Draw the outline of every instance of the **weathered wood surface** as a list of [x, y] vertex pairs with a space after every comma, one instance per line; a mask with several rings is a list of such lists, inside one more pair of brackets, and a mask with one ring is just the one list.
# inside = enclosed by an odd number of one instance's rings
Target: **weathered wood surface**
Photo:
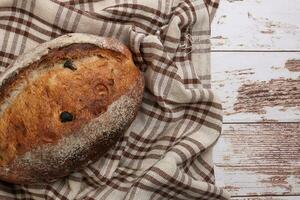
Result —
[[225, 187], [233, 196], [235, 200], [300, 200], [300, 55], [300, 0], [222, 0], [212, 27], [212, 76], [212, 86], [222, 101], [224, 109], [224, 121], [223, 134], [220, 138], [214, 150], [214, 155], [216, 179], [216, 184]]
[[230, 200], [299, 200], [300, 198], [300, 196], [258, 196], [256, 197], [235, 197]]
[[278, 167], [274, 169], [272, 166], [267, 166], [249, 167], [243, 166], [245, 167], [216, 167], [215, 172], [224, 174], [222, 177], [215, 176], [218, 180], [218, 186], [220, 186], [227, 190], [232, 196], [265, 195], [300, 195], [299, 173], [295, 175], [299, 169], [294, 169], [291, 167], [286, 168], [284, 167]]
[[261, 195], [300, 195], [300, 123], [260, 123], [258, 124], [227, 124], [223, 125], [223, 132], [214, 149], [214, 158], [215, 166], [216, 184], [225, 188], [234, 196]]
[[214, 52], [212, 55], [212, 87], [223, 103], [224, 115], [224, 123], [239, 122], [260, 122], [264, 121], [293, 122], [300, 122], [300, 52]]
[[221, 0], [220, 5], [212, 25], [212, 50], [281, 50], [288, 51], [295, 50], [300, 51], [300, 5], [299, 0]]

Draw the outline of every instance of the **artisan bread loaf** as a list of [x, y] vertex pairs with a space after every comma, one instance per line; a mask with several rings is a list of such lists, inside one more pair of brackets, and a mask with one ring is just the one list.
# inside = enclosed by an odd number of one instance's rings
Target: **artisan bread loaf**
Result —
[[34, 49], [20, 56], [0, 77], [0, 179], [11, 183], [26, 184], [49, 182], [55, 180], [83, 167], [96, 160], [111, 148], [131, 124], [135, 117], [142, 99], [144, 84], [143, 77], [133, 62], [131, 54], [127, 47], [115, 39], [77, 33], [65, 35], [40, 45]]

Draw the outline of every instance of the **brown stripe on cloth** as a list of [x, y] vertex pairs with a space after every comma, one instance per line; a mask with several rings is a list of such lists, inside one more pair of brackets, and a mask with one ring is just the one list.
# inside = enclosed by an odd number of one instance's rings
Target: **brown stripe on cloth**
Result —
[[176, 38], [170, 35], [165, 35], [164, 37], [164, 41], [172, 42], [173, 43], [178, 44], [180, 40], [179, 38]]
[[[65, 9], [66, 10], [62, 10], [66, 12], [66, 14], [62, 16], [59, 17], [62, 17], [66, 20], [63, 21], [62, 28], [64, 29], [68, 29], [68, 26], [71, 21], [71, 17], [73, 13], [72, 10], [68, 9], [67, 10]], [[59, 18], [56, 20], [59, 21]], [[77, 16], [79, 16], [78, 14]]]
[[[169, 104], [175, 105], [180, 107], [185, 106], [189, 106], [189, 105], [176, 102], [171, 100], [165, 99], [164, 98], [160, 96], [156, 96], [152, 94], [153, 98], [154, 97], [157, 102], [153, 102], [154, 101], [149, 100], [149, 105], [156, 106], [160, 106], [160, 105], [156, 103], [160, 101], [161, 101], [165, 102]], [[213, 102], [206, 99], [205, 98], [207, 97], [203, 97], [203, 98], [200, 102], [192, 103], [194, 104], [190, 106], [198, 106], [203, 107], [203, 104], [203, 103], [209, 103], [209, 107], [212, 107], [219, 110], [222, 109], [222, 105], [221, 104], [217, 102]], [[170, 110], [170, 107], [166, 108], [167, 107], [162, 107], [160, 108], [164, 111]], [[208, 105], [204, 104], [206, 106]], [[145, 97], [144, 98], [145, 100]]]
[[[214, 169], [208, 165], [208, 163], [200, 156], [202, 155], [196, 155], [195, 153], [194, 157], [193, 162], [190, 163], [189, 166], [184, 166], [188, 169], [185, 170], [190, 170], [187, 168], [191, 167], [198, 172], [197, 174], [202, 176], [207, 182], [213, 183], [213, 181], [211, 179], [214, 173]], [[206, 171], [203, 171], [203, 168], [206, 168]], [[201, 167], [201, 170], [200, 167], [198, 165], [202, 166]]]
[[107, 13], [101, 12], [103, 13], [88, 13], [92, 16], [96, 17], [97, 19], [113, 23], [118, 24], [134, 24], [134, 26], [141, 28], [143, 31], [148, 32], [152, 34], [156, 34], [154, 33], [156, 32], [158, 27], [156, 26], [148, 26], [142, 23], [144, 22], [142, 20], [141, 22], [137, 20], [130, 21], [131, 17], [129, 20], [124, 20], [122, 17], [118, 19], [116, 19], [117, 15], [116, 16], [109, 14], [111, 13]]
[[208, 6], [215, 7], [213, 8], [218, 8], [219, 3], [217, 2], [219, 1], [211, 0], [204, 0], [205, 4]]
[[[8, 30], [7, 27], [11, 27], [13, 23], [13, 21], [11, 20], [9, 20], [6, 25], [4, 25], [0, 24], [0, 28], [6, 30], [4, 36], [2, 34], [3, 41], [1, 49], [1, 52], [7, 52], [9, 54], [13, 54], [7, 49], [9, 38], [12, 37], [13, 37], [13, 35], [9, 33], [11, 32], [9, 28]], [[3, 56], [2, 63], [8, 62], [9, 60], [8, 58], [4, 57]], [[18, 1], [14, 0], [12, 4], [12, 6], [16, 6], [17, 2]], [[11, 16], [13, 16], [12, 14]], [[5, 65], [4, 67], [6, 67]]]
[[196, 36], [206, 35], [210, 35], [211, 31], [212, 30], [206, 30], [208, 31], [202, 30], [194, 30], [193, 29], [192, 34]]
[[93, 170], [91, 168], [93, 167], [87, 167], [82, 173], [84, 177], [83, 177], [82, 181], [79, 182], [85, 181], [83, 182], [88, 185], [91, 190], [91, 188], [95, 189], [98, 188], [102, 183], [103, 185], [103, 181], [98, 178], [95, 173], [92, 173]]
[[[120, 178], [118, 176], [117, 179], [109, 179], [100, 175], [101, 174], [97, 174], [97, 178], [103, 182], [105, 184], [115, 189], [122, 191], [126, 191], [129, 189], [126, 187], [122, 186], [121, 181], [116, 181]], [[97, 169], [92, 169], [95, 171], [97, 171]], [[124, 179], [120, 179], [123, 181], [124, 181]]]
[[[124, 136], [125, 145], [126, 145], [126, 149], [127, 149], [129, 141], [129, 137], [132, 139], [135, 139], [137, 141], [139, 141], [145, 144], [144, 141], [140, 140], [142, 138], [135, 137], [137, 138], [133, 137], [135, 136], [135, 134], [132, 130], [129, 134], [129, 136], [128, 136]], [[139, 130], [143, 133], [146, 132], [148, 128], [154, 120], [153, 118], [148, 118], [144, 124], [143, 128]], [[123, 152], [125, 152], [125, 147], [124, 145], [124, 149]]]
[[80, 4], [86, 4], [84, 3], [92, 4], [103, 0], [71, 0], [66, 3], [67, 4], [71, 5]]
[[[218, 0], [206, 1], [207, 11], [202, 0], [160, 0], [156, 1], [146, 0], [118, 0], [106, 1], [96, 0], [44, 1], [42, 5], [39, 1], [21, 2], [15, 0], [4, 4], [0, 2], [1, 36], [4, 40], [0, 52], [0, 64], [5, 67], [15, 59], [21, 53], [19, 49], [29, 49], [42, 42], [68, 32], [92, 32], [102, 36], [113, 36], [125, 43], [131, 50], [136, 63], [145, 71], [144, 75], [147, 84], [143, 102], [136, 119], [124, 135], [111, 150], [98, 161], [89, 165], [83, 170], [65, 178], [49, 184], [45, 187], [6, 185], [0, 181], [0, 197], [14, 197], [21, 200], [30, 199], [56, 199], [60, 200], [73, 199], [125, 199], [129, 200], [158, 199], [229, 199], [228, 194], [213, 184], [213, 164], [209, 153], [216, 139], [221, 132], [222, 116], [222, 107], [212, 90], [203, 88], [210, 82], [209, 64], [200, 65], [193, 58], [200, 57], [202, 63], [209, 63], [210, 55], [209, 41], [210, 33], [208, 25], [207, 9], [213, 16]], [[197, 18], [205, 15], [205, 19]], [[200, 35], [202, 39], [196, 40]]]
[[74, 22], [71, 28], [72, 31], [75, 32], [77, 28], [79, 23], [80, 23], [80, 20], [82, 15], [76, 14], [76, 17], [74, 18]]
[[67, 198], [58, 192], [58, 191], [62, 189], [63, 185], [61, 184], [60, 183], [60, 187], [58, 187], [56, 191], [55, 187], [54, 189], [53, 186], [47, 185], [46, 188], [47, 193], [45, 194], [45, 198], [50, 198], [50, 199], [52, 198], [54, 200], [58, 198], [62, 200], [68, 200]]
[[[213, 176], [213, 171], [208, 174], [208, 175], [202, 171], [199, 167], [195, 165], [195, 161], [193, 161], [197, 159], [196, 157], [194, 160], [188, 163], [187, 164], [187, 165], [183, 167], [184, 171], [192, 177], [197, 180], [202, 180], [211, 184], [215, 183], [213, 182], [215, 181], [211, 179], [211, 176]], [[197, 174], [197, 177], [194, 175]], [[201, 178], [198, 177], [200, 176]], [[195, 171], [192, 171], [193, 170]]]
[[198, 79], [192, 78], [194, 79], [183, 79], [183, 83], [186, 84], [201, 84], [201, 81]]
[[150, 153], [146, 155], [139, 155], [130, 153], [126, 151], [125, 151], [122, 156], [124, 156], [130, 159], [137, 159], [142, 160], [146, 158], [149, 159], [159, 159], [163, 156], [156, 154], [154, 154]]
[[[190, 6], [189, 3], [189, 1], [183, 1], [178, 4], [175, 10], [175, 13], [180, 19], [179, 27], [181, 28], [183, 32], [187, 32], [191, 25], [192, 26], [194, 24], [196, 19], [194, 18], [190, 15], [192, 11], [194, 8], [194, 6]], [[188, 20], [185, 20], [186, 19]]]
[[[194, 199], [202, 197], [210, 197], [210, 199], [216, 199], [213, 197], [219, 197], [215, 193], [209, 190], [206, 191], [199, 188], [195, 188], [191, 185], [187, 185], [183, 182], [179, 182], [176, 178], [178, 177], [174, 176], [171, 176], [160, 169], [156, 167], [152, 167], [154, 168], [151, 168], [151, 172], [153, 172], [163, 178], [167, 180], [170, 185], [173, 185], [172, 190], [178, 191], [178, 188], [184, 189], [194, 193], [198, 195], [192, 196], [190, 192], [188, 196], [185, 196], [191, 199]], [[182, 192], [185, 192], [179, 190], [178, 194], [182, 194]], [[219, 199], [223, 199], [225, 198], [221, 198]], [[183, 187], [185, 188], [180, 188]]]
[[[131, 173], [129, 173], [127, 172], [131, 169], [123, 168], [119, 168], [115, 173], [116, 176], [112, 179], [108, 179], [98, 174], [99, 179], [100, 179], [103, 181], [102, 184], [109, 184], [111, 187], [116, 188], [126, 188], [122, 186], [123, 183], [127, 183], [126, 184], [133, 182], [131, 183], [136, 183], [135, 177], [136, 178], [140, 178], [140, 175], [133, 174], [136, 173], [133, 169]], [[96, 170], [95, 168], [94, 170]]]
[[[156, 72], [160, 74], [164, 75], [179, 81], [182, 81], [181, 77], [177, 74], [172, 71], [171, 71], [168, 69], [159, 67], [155, 65], [150, 65], [152, 66], [148, 66], [150, 67]], [[157, 62], [162, 62], [160, 63], [167, 62], [166, 58], [161, 57], [153, 53], [154, 54], [150, 53], [146, 53], [148, 54], [143, 54], [149, 56], [155, 59], [157, 59]]]
[[50, 35], [51, 35], [52, 32], [36, 25], [31, 21], [31, 22], [23, 18], [20, 18], [16, 16], [0, 16], [0, 20], [12, 20], [17, 22], [21, 24], [29, 24], [29, 22], [31, 26], [30, 27], [34, 30], [47, 36]]
[[[221, 126], [215, 124], [207, 121], [206, 122], [205, 117], [203, 118], [199, 118], [193, 115], [188, 114], [184, 114], [183, 117], [184, 118], [187, 119], [192, 120], [192, 121], [200, 123], [205, 126], [209, 128], [213, 129], [217, 131], [221, 131]], [[181, 118], [182, 117], [174, 118], [168, 117], [160, 115], [154, 112], [147, 110], [143, 108], [140, 110], [145, 114], [149, 115], [149, 116], [157, 119], [161, 121], [170, 122], [176, 122], [183, 118]]]
[[[142, 146], [139, 150], [135, 150], [136, 152], [136, 154], [141, 154], [141, 156], [142, 156], [146, 155], [146, 159], [150, 159], [149, 158], [146, 153], [147, 153], [150, 151], [156, 155], [160, 156], [161, 154], [158, 150], [167, 150], [168, 152], [169, 147], [173, 146], [172, 145], [172, 142], [179, 138], [174, 137], [173, 136], [168, 138], [169, 137], [165, 136], [164, 139], [160, 139], [156, 142], [160, 143], [164, 141], [166, 142], [165, 145], [156, 145], [149, 149], [149, 151], [142, 151]], [[133, 144], [143, 146], [151, 145], [154, 144], [150, 142], [146, 143], [144, 139], [140, 137], [140, 138], [136, 135], [135, 139], [137, 139], [133, 142], [131, 143], [128, 139], [128, 144], [127, 144], [129, 148], [126, 149], [126, 152], [134, 152], [133, 150], [137, 148], [131, 148]], [[137, 164], [137, 168], [140, 168], [143, 162], [143, 160], [139, 160]], [[160, 133], [164, 133], [166, 131], [167, 127], [168, 126], [164, 126], [164, 127], [161, 131], [160, 129]], [[131, 167], [135, 165], [134, 162], [130, 163], [127, 165]], [[131, 133], [131, 138], [135, 138], [134, 137]], [[134, 134], [136, 133], [130, 132]], [[161, 148], [156, 148], [159, 147]], [[174, 138], [174, 140], [172, 139]], [[155, 142], [154, 140], [153, 142]], [[133, 161], [135, 160], [131, 160]]]
[[[19, 12], [27, 15], [38, 21], [43, 24], [52, 29], [51, 32], [51, 33], [54, 32], [53, 34], [58, 34], [54, 31], [57, 29], [60, 30], [63, 34], [68, 33], [70, 32], [66, 30], [61, 27], [60, 27], [55, 24], [50, 23], [46, 21], [40, 17], [22, 8], [12, 7], [0, 7], [0, 12], [3, 11], [11, 12], [14, 13], [14, 12], [17, 13]], [[37, 28], [42, 28], [37, 25]]]
[[[141, 13], [132, 13], [134, 14], [124, 11], [126, 10], [120, 10], [120, 8], [124, 8], [118, 6], [118, 10], [109, 8], [110, 9], [105, 9], [105, 11], [111, 14], [117, 16], [115, 17], [121, 20], [129, 20], [127, 21], [134, 20], [131, 18], [142, 19], [144, 23], [146, 22], [154, 26], [158, 26], [159, 27], [164, 25], [163, 18], [161, 18], [156, 15], [154, 15], [155, 18], [144, 15], [145, 12]], [[140, 6], [141, 5], [133, 5], [130, 7], [123, 7], [126, 8], [130, 8], [136, 10], [138, 10]], [[157, 10], [158, 12], [160, 11], [158, 10]]]
[[94, 4], [92, 3], [90, 3], [88, 4], [89, 8], [89, 12], [94, 12]]
[[12, 59], [18, 58], [17, 57], [17, 56], [13, 54], [1, 51], [0, 52], [0, 56], [2, 57], [6, 57]]
[[82, 15], [86, 14], [84, 10], [80, 10], [75, 8], [76, 7], [70, 6], [70, 5], [65, 3], [58, 0], [50, 0], [53, 2], [61, 6], [69, 9], [79, 14], [84, 14]]
[[[60, 6], [57, 11], [55, 16], [54, 23], [55, 24], [59, 24], [59, 20], [61, 15], [63, 11], [63, 7]], [[55, 32], [58, 30], [57, 26], [55, 26], [53, 30], [56, 31], [54, 32], [52, 32], [51, 37], [54, 38], [55, 36]]]
[[[161, 7], [157, 9], [152, 8], [148, 6], [140, 4], [134, 4], [122, 3], [124, 4], [119, 4], [112, 6], [110, 6], [104, 9], [106, 11], [111, 9], [114, 8], [120, 9], [121, 8], [129, 8], [139, 10], [144, 12], [142, 13], [149, 13], [153, 14], [158, 17], [165, 20], [169, 18], [170, 17], [170, 13], [163, 13], [161, 9]], [[160, 4], [157, 5], [160, 6]], [[130, 15], [129, 13], [128, 15]]]
[[[26, 40], [23, 39], [26, 38], [28, 31], [24, 30], [23, 32], [22, 24], [18, 23], [15, 23], [15, 21], [14, 20], [12, 26], [14, 26], [16, 24], [16, 28], [15, 29], [18, 34], [15, 34], [11, 43], [11, 50], [10, 48], [9, 52], [16, 52], [18, 54], [22, 53], [19, 51], [21, 50], [17, 50], [17, 44], [19, 41], [19, 37], [23, 38], [22, 42], [25, 42]], [[21, 3], [20, 7], [27, 7], [27, 5], [26, 1], [18, 1], [17, 5], [18, 7], [18, 3]], [[21, 13], [18, 13], [19, 17], [22, 18], [25, 16]], [[28, 25], [27, 23], [25, 27], [28, 27], [29, 23]], [[21, 36], [24, 35], [25, 37], [23, 37]], [[21, 44], [25, 45], [23, 44], [25, 43], [21, 43]]]
[[[162, 189], [162, 191], [165, 191], [171, 193], [171, 192], [175, 194], [176, 196], [181, 195], [185, 197], [192, 198], [194, 197], [192, 197], [188, 195], [188, 196], [184, 193], [182, 194], [180, 190], [178, 190], [175, 192], [179, 191], [178, 192], [177, 194], [173, 192], [173, 187], [171, 184], [167, 186]], [[180, 180], [179, 176], [179, 172], [181, 171], [178, 170], [174, 173], [177, 175], [172, 176], [178, 178], [180, 182], [184, 182], [185, 180], [185, 176], [182, 176]], [[189, 179], [187, 184], [191, 184], [191, 180]], [[185, 189], [187, 188], [185, 187], [181, 188], [184, 190], [182, 191], [187, 191]]]
[[[0, 66], [6, 68], [10, 65], [11, 62], [7, 61], [9, 62], [5, 62], [1, 60], [0, 61]], [[2, 57], [2, 59], [3, 59], [3, 58]]]
[[[196, 197], [192, 196], [184, 191], [181, 191], [180, 188], [174, 187], [170, 184], [162, 184], [160, 188], [158, 188], [153, 192], [153, 196], [161, 193], [162, 192], [166, 192], [174, 198], [174, 196], [179, 197], [181, 195], [185, 197], [193, 199], [194, 198]], [[145, 179], [149, 180], [151, 183], [156, 185], [156, 184], [160, 182], [157, 180], [155, 176], [152, 176], [148, 174], [146, 174], [145, 177]], [[179, 175], [179, 171], [176, 171], [173, 177], [177, 179]]]
[[[204, 108], [194, 107], [190, 107], [186, 106], [184, 107], [177, 107], [173, 109], [170, 109], [166, 110], [165, 108], [164, 112], [171, 113], [183, 111], [185, 111], [185, 113], [189, 113], [189, 111], [191, 111], [199, 113], [205, 113], [205, 115], [215, 119], [218, 120], [222, 120], [222, 116], [216, 113], [211, 112], [211, 111]], [[165, 116], [164, 114], [163, 116]], [[146, 100], [145, 101], [146, 103]]]
[[[192, 53], [193, 47], [192, 49], [193, 44], [191, 43], [195, 42], [190, 38], [192, 34], [192, 30], [193, 30], [192, 26], [189, 26], [188, 31], [188, 35], [186, 36], [189, 36], [187, 40], [187, 43], [188, 47], [192, 47], [186, 49], [187, 51], [188, 61], [192, 60]], [[193, 67], [185, 67], [186, 71], [191, 73], [185, 76], [187, 77], [189, 76], [197, 78], [196, 80], [199, 80], [199, 77], [198, 79], [197, 74], [195, 66], [191, 66]], [[192, 16], [193, 14], [192, 18], [195, 19], [193, 23], [196, 23], [197, 16], [195, 7], [190, 4], [192, 3], [188, 2], [186, 2], [190, 5], [192, 13], [191, 11]], [[200, 81], [196, 82], [189, 83], [192, 84], [199, 84], [199, 82], [201, 83], [201, 81]], [[202, 7], [198, 5], [198, 9], [196, 10], [201, 10], [202, 8]], [[194, 63], [190, 62], [187, 63], [190, 65], [194, 65]], [[194, 92], [193, 94], [193, 98], [195, 98], [196, 94]], [[200, 5], [202, 5], [201, 3]]]
[[[20, 47], [19, 54], [21, 54], [25, 51], [27, 39], [27, 37], [22, 37], [23, 40], [22, 41]], [[28, 21], [24, 24], [26, 25], [25, 31], [27, 31], [27, 33], [32, 25], [32, 17], [28, 16], [24, 16], [25, 19], [26, 17], [29, 18], [25, 21]], [[33, 12], [33, 10], [35, 6], [35, 1], [31, 2], [28, 3], [30, 3], [29, 5], [30, 9], [29, 7], [30, 12]]]

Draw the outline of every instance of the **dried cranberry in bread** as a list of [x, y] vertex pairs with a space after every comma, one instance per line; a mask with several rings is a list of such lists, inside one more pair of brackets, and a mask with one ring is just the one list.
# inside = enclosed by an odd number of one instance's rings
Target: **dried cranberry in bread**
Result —
[[42, 44], [31, 51], [20, 56], [0, 77], [0, 179], [12, 183], [27, 184], [48, 182], [67, 175], [73, 171], [81, 169], [89, 163], [98, 159], [120, 138], [135, 118], [143, 96], [144, 81], [140, 72], [134, 64], [129, 50], [121, 43], [114, 39], [85, 34], [68, 34]]

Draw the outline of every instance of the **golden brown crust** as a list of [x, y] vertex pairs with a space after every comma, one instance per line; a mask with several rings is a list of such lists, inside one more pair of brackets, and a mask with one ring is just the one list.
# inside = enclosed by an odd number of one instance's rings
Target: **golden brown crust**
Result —
[[[63, 47], [51, 49], [48, 54], [42, 56], [42, 58], [26, 67], [21, 69], [15, 76], [12, 76], [5, 80], [5, 81], [0, 88], [0, 102], [4, 101], [4, 98], [8, 96], [15, 87], [19, 84], [33, 71], [41, 67], [41, 64], [45, 64], [44, 67], [50, 67], [56, 62], [62, 59], [70, 58], [75, 59], [80, 57], [84, 57], [88, 55], [95, 55], [100, 53], [101, 51], [108, 52], [116, 58], [120, 60], [125, 57], [129, 58], [132, 56], [127, 54], [129, 53], [121, 54], [111, 50], [104, 50], [93, 44], [85, 43], [77, 43]], [[46, 63], [50, 63], [52, 65], [47, 65]]]
[[[0, 88], [0, 101], [2, 105], [21, 85], [20, 92], [10, 101], [10, 105], [0, 114], [0, 158], [0, 172], [0, 179], [16, 183], [47, 181], [51, 177], [57, 178], [66, 175], [72, 171], [85, 165], [87, 161], [96, 159], [114, 144], [122, 132], [126, 130], [136, 114], [140, 103], [144, 84], [140, 73], [134, 65], [128, 50], [123, 53], [101, 48], [92, 44], [83, 43], [79, 44], [73, 44], [63, 47], [50, 50], [48, 54], [43, 56], [42, 58], [19, 71], [17, 75], [10, 77]], [[75, 156], [59, 164], [58, 155], [54, 155], [50, 160], [37, 160], [35, 156], [40, 156], [44, 153], [50, 154], [55, 151], [56, 146], [63, 145], [62, 141], [66, 139], [75, 140], [70, 137], [78, 134], [85, 137], [90, 133], [86, 129], [94, 130], [97, 135], [95, 143], [87, 145], [84, 151], [77, 152]], [[107, 110], [115, 107], [110, 105], [120, 101], [120, 108], [124, 113], [128, 112], [134, 113], [119, 121], [120, 127], [116, 127], [108, 122], [114, 115]], [[107, 122], [105, 129], [115, 133], [109, 143], [103, 139], [103, 132], [97, 123], [92, 126], [91, 122], [105, 115], [105, 119], [101, 126]], [[49, 162], [56, 165], [56, 169], [36, 165], [28, 164], [28, 154], [32, 161], [41, 162]], [[72, 114], [72, 121], [62, 122], [61, 113], [66, 111]], [[64, 67], [66, 60], [71, 60], [76, 68], [76, 70]], [[124, 96], [131, 98], [123, 103], [119, 100]], [[71, 145], [64, 153], [70, 153], [74, 152]], [[47, 152], [46, 148], [53, 149]], [[94, 156], [96, 148], [98, 153]]]
[[56, 179], [67, 175], [74, 171], [80, 170], [90, 163], [100, 158], [111, 146], [115, 144], [134, 119], [137, 114], [143, 92], [144, 82], [143, 77], [139, 75], [139, 77], [126, 93], [110, 105], [107, 111], [71, 135], [65, 137], [56, 144], [46, 144], [23, 155], [18, 157], [11, 163], [7, 166], [3, 168], [0, 167], [0, 176], [2, 180], [9, 182], [21, 184], [39, 184], [56, 180]]

